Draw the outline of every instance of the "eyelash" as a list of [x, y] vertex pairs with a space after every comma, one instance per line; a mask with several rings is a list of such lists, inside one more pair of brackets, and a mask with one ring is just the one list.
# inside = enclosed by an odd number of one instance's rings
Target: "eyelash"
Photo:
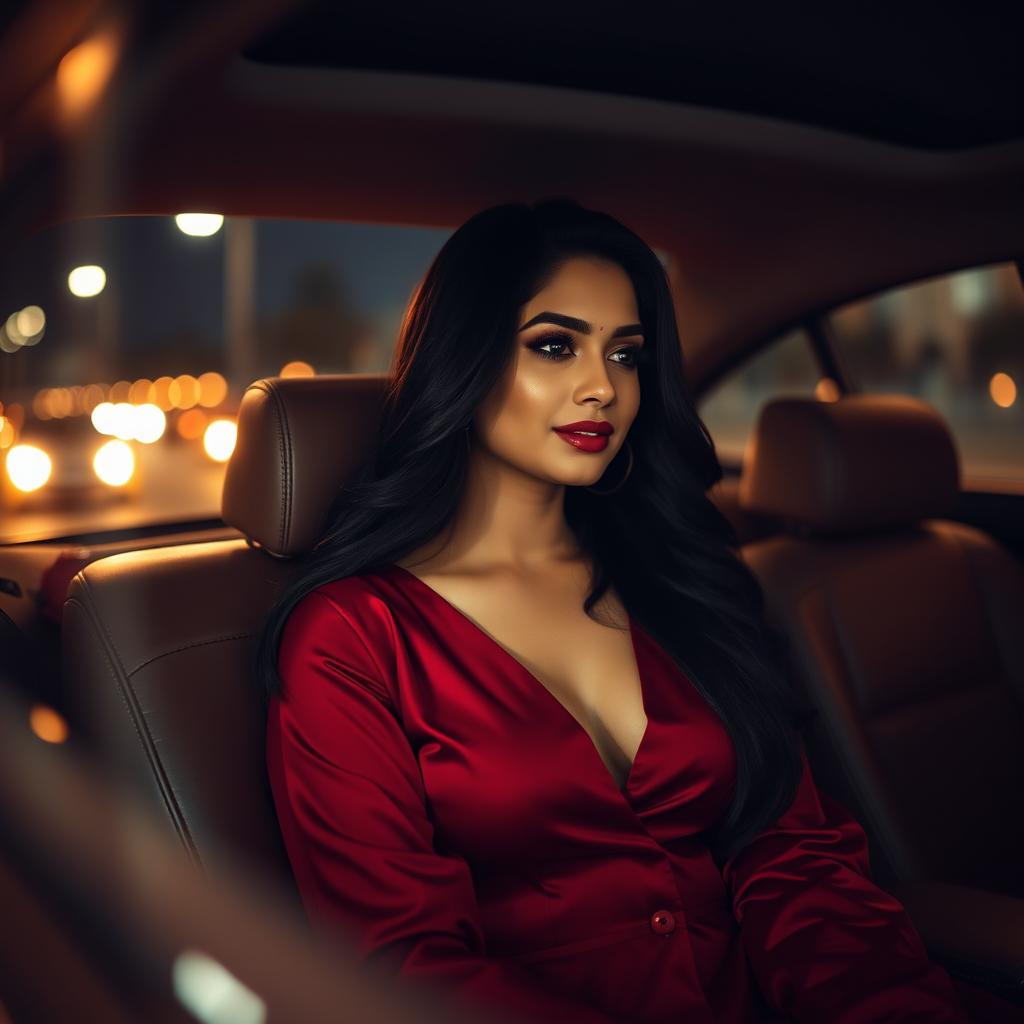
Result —
[[[540, 350], [544, 345], [555, 343], [571, 346], [572, 338], [566, 334], [550, 334], [542, 336], [527, 346], [543, 358], [557, 361], [561, 361], [568, 356], [556, 355]], [[615, 360], [621, 365], [634, 370], [641, 360], [643, 353], [643, 345], [631, 345], [617, 351], [615, 355], [624, 352], [632, 353], [633, 362], [624, 362], [620, 360]]]

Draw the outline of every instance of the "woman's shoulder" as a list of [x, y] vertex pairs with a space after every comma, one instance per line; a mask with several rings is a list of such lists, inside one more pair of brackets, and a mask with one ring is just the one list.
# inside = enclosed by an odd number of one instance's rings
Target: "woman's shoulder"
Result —
[[334, 579], [314, 587], [296, 603], [296, 608], [320, 609], [322, 615], [329, 608], [346, 620], [354, 627], [372, 631], [375, 624], [391, 622], [393, 612], [393, 588], [389, 586], [389, 574], [386, 570], [381, 572], [367, 572]]
[[368, 673], [372, 669], [385, 680], [393, 674], [395, 658], [394, 646], [396, 631], [386, 585], [374, 572], [334, 579], [315, 586], [297, 600], [287, 618], [282, 639], [282, 653], [285, 657], [296, 651], [302, 658], [312, 651], [320, 652], [345, 665], [365, 664]]

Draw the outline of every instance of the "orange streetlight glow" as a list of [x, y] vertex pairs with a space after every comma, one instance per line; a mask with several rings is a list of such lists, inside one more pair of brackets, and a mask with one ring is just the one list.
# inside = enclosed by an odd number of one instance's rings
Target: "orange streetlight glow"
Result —
[[117, 43], [112, 29], [96, 34], [73, 48], [63, 57], [57, 68], [56, 83], [62, 109], [67, 116], [76, 117], [94, 105], [111, 77], [117, 56]]
[[68, 728], [66, 722], [62, 716], [50, 707], [40, 704], [35, 704], [31, 709], [29, 715], [29, 725], [33, 732], [41, 739], [50, 743], [63, 743], [68, 737]]
[[1015, 403], [1017, 395], [1016, 383], [1010, 375], [1003, 372], [998, 372], [991, 377], [989, 384], [989, 390], [992, 401], [998, 406], [1004, 408], [1009, 408]]
[[284, 365], [279, 372], [279, 377], [284, 378], [307, 377], [315, 376], [314, 368], [307, 362], [299, 360], [294, 360]]

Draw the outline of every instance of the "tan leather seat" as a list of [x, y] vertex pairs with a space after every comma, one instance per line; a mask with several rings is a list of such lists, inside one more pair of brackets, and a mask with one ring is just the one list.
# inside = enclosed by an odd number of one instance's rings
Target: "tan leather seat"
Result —
[[775, 516], [783, 532], [742, 546], [741, 555], [763, 585], [769, 615], [791, 640], [796, 684], [820, 713], [806, 740], [817, 782], [851, 808], [870, 834], [874, 877], [904, 901], [922, 929], [926, 917], [935, 943], [968, 959], [977, 938], [1024, 987], [1024, 901], [1007, 896], [1024, 897], [1024, 569], [1011, 552], [981, 530], [949, 520], [959, 497], [958, 453], [942, 418], [926, 402], [898, 395], [855, 396], [832, 402], [787, 397], [764, 406], [744, 458], [739, 497], [741, 509], [758, 516]]
[[266, 776], [264, 759], [265, 709], [256, 681], [254, 658], [258, 636], [275, 594], [297, 569], [291, 558], [315, 544], [334, 493], [375, 442], [387, 376], [366, 374], [258, 380], [247, 389], [239, 408], [237, 444], [226, 473], [222, 505], [223, 520], [240, 531], [238, 539], [125, 552], [91, 562], [73, 578], [64, 608], [61, 645], [69, 718], [116, 778], [127, 780], [155, 805], [192, 856], [201, 865], [205, 855], [238, 854], [292, 886]]

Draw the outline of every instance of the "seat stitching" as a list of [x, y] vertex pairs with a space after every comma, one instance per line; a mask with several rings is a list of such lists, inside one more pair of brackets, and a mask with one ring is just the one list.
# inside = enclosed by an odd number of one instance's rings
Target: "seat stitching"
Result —
[[[65, 604], [76, 604], [84, 613], [88, 621], [100, 635], [101, 644], [108, 668], [134, 727], [146, 758], [156, 779], [158, 789], [167, 806], [172, 825], [194, 860], [201, 866], [202, 861], [173, 790], [155, 753], [155, 744], [137, 704], [137, 696], [127, 675], [123, 676], [116, 670], [121, 661], [115, 657], [116, 646], [99, 616], [94, 614], [95, 602], [87, 603], [75, 597], [69, 597]], [[87, 579], [79, 573], [78, 579], [81, 587], [88, 593], [90, 589]]]
[[252, 632], [228, 635], [187, 643], [173, 649], [159, 653], [136, 666], [128, 675], [133, 676], [154, 662], [177, 653], [202, 646], [254, 636]]
[[269, 386], [268, 393], [273, 400], [278, 414], [279, 428], [279, 450], [281, 463], [282, 485], [280, 516], [279, 549], [283, 551], [286, 539], [290, 531], [291, 487], [291, 461], [290, 456], [291, 440], [286, 411], [278, 389]]

